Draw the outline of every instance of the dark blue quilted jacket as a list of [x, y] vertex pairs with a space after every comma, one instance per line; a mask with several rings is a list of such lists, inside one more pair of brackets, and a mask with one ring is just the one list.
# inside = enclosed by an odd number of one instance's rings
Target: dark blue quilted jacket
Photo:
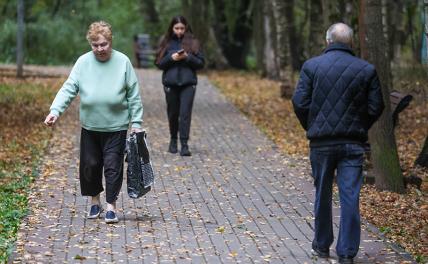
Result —
[[365, 143], [368, 138], [368, 130], [379, 117], [384, 109], [384, 104], [379, 80], [374, 66], [363, 60], [355, 57], [351, 49], [345, 44], [335, 43], [328, 46], [324, 53], [320, 56], [307, 60], [302, 67], [299, 81], [292, 99], [294, 110], [301, 124], [306, 131], [311, 147], [325, 145], [349, 143]]

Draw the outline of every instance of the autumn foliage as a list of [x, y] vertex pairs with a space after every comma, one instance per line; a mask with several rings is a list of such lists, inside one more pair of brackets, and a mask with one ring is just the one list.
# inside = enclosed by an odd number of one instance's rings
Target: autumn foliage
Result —
[[0, 262], [7, 261], [7, 257], [10, 253], [21, 218], [25, 216], [27, 208], [27, 197], [30, 184], [37, 175], [38, 162], [43, 155], [43, 151], [51, 135], [51, 131], [43, 127], [42, 122], [50, 103], [59, 84], [59, 80], [54, 78], [28, 78], [24, 80], [17, 80], [3, 70], [0, 75], [0, 192], [2, 196], [0, 203]]

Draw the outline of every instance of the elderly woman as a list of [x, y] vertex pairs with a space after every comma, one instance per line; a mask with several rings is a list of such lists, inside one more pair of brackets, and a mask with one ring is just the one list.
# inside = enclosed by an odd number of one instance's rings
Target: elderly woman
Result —
[[50, 112], [43, 123], [51, 127], [66, 109], [77, 95], [80, 94], [80, 117], [81, 127], [80, 166], [79, 170], [81, 191], [82, 195], [92, 197], [91, 207], [88, 216], [89, 220], [99, 218], [102, 208], [100, 201], [100, 194], [104, 189], [102, 183], [102, 174], [104, 169], [107, 209], [105, 219], [106, 223], [114, 223], [119, 221], [116, 212], [116, 201], [122, 185], [123, 177], [123, 169], [124, 151], [126, 143], [126, 134], [130, 123], [132, 132], [141, 132], [143, 108], [139, 92], [139, 86], [137, 78], [130, 61], [127, 56], [120, 52], [112, 49], [112, 33], [111, 26], [103, 21], [91, 23], [86, 36], [92, 49], [78, 58], [68, 78], [57, 94], [50, 108]]

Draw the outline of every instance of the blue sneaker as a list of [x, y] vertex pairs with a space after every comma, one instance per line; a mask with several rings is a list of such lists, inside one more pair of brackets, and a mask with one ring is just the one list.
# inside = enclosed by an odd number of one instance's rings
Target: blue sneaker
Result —
[[98, 218], [102, 210], [102, 207], [99, 205], [92, 205], [90, 209], [90, 213], [89, 211], [87, 218], [90, 219], [94, 219]]
[[117, 216], [114, 211], [107, 211], [105, 217], [105, 222], [108, 223], [115, 223], [119, 222], [119, 220]]

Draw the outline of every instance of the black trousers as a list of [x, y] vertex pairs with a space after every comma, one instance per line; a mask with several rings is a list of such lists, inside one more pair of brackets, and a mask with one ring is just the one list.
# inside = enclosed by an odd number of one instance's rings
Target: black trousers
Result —
[[192, 85], [193, 86], [177, 87], [164, 87], [165, 95], [166, 95], [167, 109], [168, 120], [169, 122], [170, 135], [172, 139], [178, 139], [178, 131], [179, 133], [179, 137], [181, 141], [187, 141], [189, 138], [191, 121], [191, 117], [194, 99], [196, 90], [196, 86]]
[[82, 196], [95, 196], [103, 191], [102, 181], [103, 169], [106, 183], [106, 199], [107, 203], [113, 203], [116, 201], [122, 185], [123, 179], [123, 174], [124, 152], [126, 144], [126, 130], [114, 132], [104, 132], [92, 131], [82, 128], [81, 135], [80, 158], [80, 166], [79, 170], [80, 174], [80, 183]]

